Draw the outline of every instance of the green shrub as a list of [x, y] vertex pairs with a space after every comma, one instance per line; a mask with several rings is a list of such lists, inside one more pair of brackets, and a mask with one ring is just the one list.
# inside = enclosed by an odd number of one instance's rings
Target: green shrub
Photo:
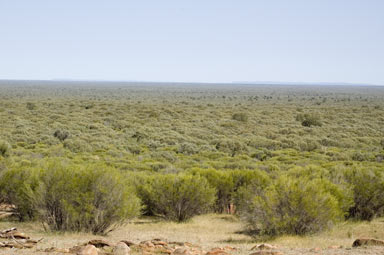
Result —
[[63, 142], [63, 141], [69, 137], [69, 132], [67, 131], [60, 130], [56, 130], [53, 135], [55, 137], [61, 141]]
[[9, 156], [11, 148], [11, 147], [8, 143], [4, 141], [0, 141], [0, 156], [6, 157]]
[[344, 214], [340, 207], [338, 199], [325, 187], [331, 184], [321, 179], [298, 178], [292, 178], [282, 174], [274, 183], [264, 190], [258, 189], [243, 188], [238, 192], [245, 198], [241, 207], [240, 215], [248, 222], [250, 231], [258, 234], [274, 236], [284, 234], [295, 234], [300, 235], [308, 233], [313, 233], [327, 228], [333, 223], [341, 219]]
[[113, 227], [123, 224], [126, 220], [139, 214], [141, 208], [139, 199], [136, 196], [132, 188], [124, 182], [120, 173], [115, 169], [102, 165], [90, 165], [85, 167], [71, 166], [65, 166], [53, 162], [42, 172], [41, 179], [41, 184], [36, 203], [40, 213], [42, 221], [46, 223], [52, 230], [67, 231], [91, 231], [95, 234], [104, 234]]
[[349, 217], [358, 219], [363, 220], [371, 220], [378, 216], [382, 216], [384, 213], [384, 175], [382, 171], [378, 170], [371, 170], [363, 168], [354, 168], [346, 171], [345, 175], [347, 180], [352, 186], [354, 194], [354, 206], [350, 208], [349, 213]]
[[216, 201], [214, 207], [214, 212], [222, 213], [226, 211], [229, 207], [232, 201], [232, 195], [234, 188], [234, 184], [233, 177], [229, 171], [223, 171], [212, 169], [199, 169], [195, 168], [190, 172], [195, 175], [199, 175], [207, 179], [210, 186], [216, 189], [217, 193], [216, 194]]
[[33, 169], [27, 169], [16, 166], [12, 166], [12, 167], [0, 173], [0, 196], [2, 201], [16, 206], [16, 215], [20, 221], [28, 220], [33, 219], [36, 215], [36, 211], [34, 207], [34, 199], [35, 193], [39, 185], [39, 180], [37, 171]]
[[310, 113], [306, 113], [302, 114], [299, 114], [296, 116], [296, 120], [301, 122], [302, 126], [308, 127], [315, 126], [322, 126], [322, 123], [319, 115], [314, 113], [308, 114]]
[[181, 174], [177, 175], [173, 174], [169, 174], [165, 175], [151, 176], [145, 187], [142, 187], [140, 192], [138, 193], [141, 198], [143, 195], [143, 201], [150, 210], [152, 214], [163, 217], [166, 219], [179, 222], [185, 221], [196, 215], [206, 212], [211, 208], [215, 201], [215, 189], [210, 187], [208, 181], [204, 178], [198, 175], [192, 176], [194, 175]]
[[248, 115], [245, 113], [235, 113], [232, 115], [232, 119], [237, 121], [246, 122], [248, 121]]

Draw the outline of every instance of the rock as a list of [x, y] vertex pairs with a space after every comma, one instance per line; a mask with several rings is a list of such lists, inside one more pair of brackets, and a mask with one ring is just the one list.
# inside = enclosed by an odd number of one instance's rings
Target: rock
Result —
[[55, 247], [49, 247], [51, 248], [47, 248], [43, 250], [44, 252], [53, 253], [53, 252], [60, 253], [70, 253], [70, 250], [68, 249], [59, 248]]
[[98, 248], [102, 248], [106, 246], [114, 246], [114, 244], [106, 240], [96, 239], [92, 240], [90, 240], [87, 244], [93, 245]]
[[260, 244], [256, 245], [250, 249], [253, 250], [257, 249], [260, 250], [269, 250], [278, 248], [270, 244], [264, 243], [262, 244]]
[[184, 248], [178, 248], [174, 250], [172, 254], [175, 255], [184, 255], [189, 254], [188, 250]]
[[89, 245], [87, 245], [80, 250], [77, 254], [78, 255], [98, 255], [98, 251], [96, 247], [93, 245], [87, 244]]
[[276, 251], [262, 250], [249, 254], [252, 255], [283, 255], [283, 253]]
[[343, 248], [341, 246], [333, 245], [331, 246], [329, 246], [328, 249], [338, 249]]
[[7, 232], [4, 236], [5, 238], [9, 238], [24, 239], [30, 239], [29, 235], [28, 237], [25, 233], [23, 233], [16, 231], [9, 231], [11, 232]]
[[130, 249], [128, 245], [127, 244], [123, 242], [118, 242], [120, 243], [117, 243], [113, 250], [113, 254], [116, 255], [128, 255], [130, 253]]
[[213, 249], [207, 252], [206, 255], [229, 255], [229, 253], [227, 253], [224, 249], [220, 248], [213, 248]]
[[367, 246], [384, 246], [384, 241], [382, 240], [366, 238], [359, 238], [361, 239], [357, 239], [353, 242], [352, 247]]
[[152, 240], [152, 243], [155, 245], [168, 246], [168, 243], [164, 241], [160, 240]]
[[237, 248], [230, 246], [225, 246], [224, 249], [226, 250], [233, 251], [237, 250]]
[[137, 244], [133, 242], [128, 240], [122, 240], [119, 242], [122, 242], [126, 244], [126, 245], [130, 247], [131, 246], [133, 246]]
[[142, 244], [144, 246], [150, 247], [154, 247], [155, 245], [150, 241], [144, 241], [139, 244]]

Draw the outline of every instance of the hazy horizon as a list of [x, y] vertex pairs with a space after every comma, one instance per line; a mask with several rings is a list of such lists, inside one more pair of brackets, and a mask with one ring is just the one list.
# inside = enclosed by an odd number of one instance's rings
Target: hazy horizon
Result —
[[129, 2], [119, 0], [106, 2], [76, 1], [55, 2], [44, 0], [30, 1], [9, 1], [0, 3], [0, 28], [2, 32], [2, 40], [0, 50], [0, 80], [84, 80], [150, 82], [237, 83], [245, 82], [254, 83], [316, 83], [384, 85], [384, 48], [384, 15], [384, 2], [379, 0], [357, 1], [340, 0], [336, 2], [329, 0], [312, 2], [295, 0], [291, 1], [204, 1], [180, 2], [167, 0], [159, 2], [151, 1]]

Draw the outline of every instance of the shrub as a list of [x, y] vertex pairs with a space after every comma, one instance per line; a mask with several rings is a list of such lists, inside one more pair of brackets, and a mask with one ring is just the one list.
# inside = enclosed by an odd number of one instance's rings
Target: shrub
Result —
[[71, 166], [63, 166], [62, 164], [52, 163], [42, 172], [41, 179], [41, 184], [36, 204], [40, 212], [42, 221], [46, 223], [51, 229], [55, 230], [64, 231], [68, 230], [75, 231], [91, 231], [95, 234], [104, 234], [110, 229], [122, 224], [128, 219], [138, 215], [141, 208], [139, 199], [135, 195], [131, 186], [125, 185], [119, 172], [112, 168], [105, 166], [90, 165], [85, 167]]
[[217, 193], [216, 194], [216, 201], [214, 207], [214, 212], [222, 213], [226, 211], [229, 207], [232, 201], [232, 195], [234, 187], [233, 177], [229, 171], [223, 171], [212, 169], [199, 169], [195, 168], [190, 172], [195, 175], [199, 175], [207, 179], [210, 186], [216, 189]]
[[69, 137], [69, 132], [61, 130], [56, 130], [53, 135], [53, 136], [57, 138], [61, 141], [63, 141]]
[[245, 113], [235, 113], [232, 115], [232, 119], [237, 121], [246, 122], [248, 121], [248, 115]]
[[33, 169], [24, 169], [16, 166], [12, 166], [12, 168], [2, 171], [0, 177], [0, 196], [2, 201], [8, 203], [12, 204], [16, 206], [16, 214], [19, 220], [22, 221], [29, 219], [33, 219], [36, 215], [36, 211], [33, 205], [34, 203], [34, 195], [39, 185], [38, 172]]
[[384, 176], [382, 171], [376, 170], [371, 170], [363, 168], [356, 168], [348, 170], [345, 174], [346, 179], [352, 186], [354, 194], [354, 206], [350, 208], [349, 213], [349, 217], [358, 219], [363, 220], [371, 220], [377, 216], [383, 215], [384, 211]]
[[0, 141], [0, 156], [6, 157], [9, 156], [11, 148], [11, 147], [8, 143], [4, 141]]
[[301, 122], [302, 126], [308, 127], [315, 126], [322, 126], [322, 123], [319, 115], [314, 113], [308, 114], [310, 113], [306, 113], [302, 114], [299, 114], [296, 116], [296, 120]]
[[331, 224], [342, 218], [343, 214], [338, 201], [325, 186], [331, 184], [321, 179], [300, 178], [302, 179], [293, 178], [283, 175], [278, 178], [274, 183], [264, 190], [260, 189], [256, 189], [244, 188], [239, 191], [243, 198], [248, 198], [243, 201], [240, 213], [243, 218], [248, 222], [250, 230], [256, 233], [264, 235], [298, 234], [299, 235], [316, 232], [325, 229]]
[[215, 203], [215, 189], [210, 187], [206, 179], [198, 175], [192, 176], [194, 175], [180, 174], [178, 175], [172, 174], [160, 175], [152, 176], [145, 187], [144, 186], [138, 194], [144, 196], [143, 200], [150, 209], [153, 214], [163, 217], [166, 219], [179, 222], [185, 221], [196, 215], [206, 212]]

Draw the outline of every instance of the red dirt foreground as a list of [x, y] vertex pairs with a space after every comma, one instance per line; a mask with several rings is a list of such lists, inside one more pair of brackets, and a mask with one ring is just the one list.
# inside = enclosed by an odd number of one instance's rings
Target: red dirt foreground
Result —
[[[50, 254], [53, 253], [58, 253], [82, 255], [125, 255], [134, 254], [149, 255], [153, 254], [162, 255], [236, 255], [240, 253], [245, 253], [232, 246], [219, 247], [213, 248], [209, 250], [205, 250], [200, 246], [187, 242], [172, 242], [159, 239], [148, 240], [137, 243], [127, 240], [122, 240], [116, 243], [102, 239], [94, 239], [82, 244], [67, 248], [62, 248], [52, 247], [40, 250], [37, 246], [42, 239], [38, 240], [34, 240], [25, 234], [18, 231], [15, 227], [0, 231], [0, 251], [4, 249], [12, 252], [13, 254], [22, 249], [31, 249], [31, 253], [37, 252]], [[355, 240], [350, 248], [344, 248], [341, 246], [332, 246], [325, 249], [317, 248], [313, 248], [307, 251], [299, 248], [293, 249], [288, 249], [283, 247], [279, 247], [264, 243], [256, 245], [248, 251], [248, 255], [280, 255], [303, 254], [361, 254], [362, 251], [367, 254], [384, 254], [384, 240], [365, 238], [360, 238]], [[358, 248], [368, 248], [369, 245], [373, 248], [372, 253]]]

